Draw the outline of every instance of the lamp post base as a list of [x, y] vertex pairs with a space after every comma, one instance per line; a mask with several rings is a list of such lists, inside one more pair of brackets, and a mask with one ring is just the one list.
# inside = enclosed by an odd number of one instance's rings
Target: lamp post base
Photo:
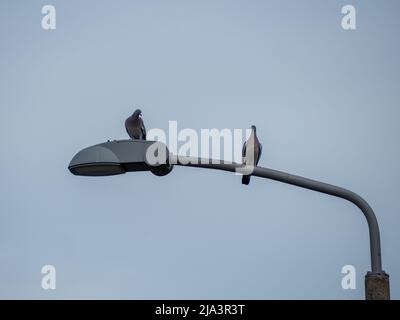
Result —
[[390, 300], [389, 275], [383, 271], [379, 273], [373, 272], [367, 272], [365, 279], [365, 296], [366, 300]]

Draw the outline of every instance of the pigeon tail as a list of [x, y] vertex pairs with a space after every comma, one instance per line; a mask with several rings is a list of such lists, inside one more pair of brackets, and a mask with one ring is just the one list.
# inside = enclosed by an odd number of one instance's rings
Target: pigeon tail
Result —
[[250, 177], [252, 176], [248, 175], [243, 175], [242, 178], [242, 184], [248, 185], [250, 181]]

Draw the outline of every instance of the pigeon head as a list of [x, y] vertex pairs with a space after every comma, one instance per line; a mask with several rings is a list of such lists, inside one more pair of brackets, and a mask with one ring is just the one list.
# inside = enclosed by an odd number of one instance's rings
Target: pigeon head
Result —
[[253, 130], [256, 134], [256, 126], [254, 125], [251, 126], [252, 132]]
[[140, 109], [139, 109], [135, 110], [135, 111], [132, 116], [135, 117], [143, 116], [142, 115], [142, 113]]

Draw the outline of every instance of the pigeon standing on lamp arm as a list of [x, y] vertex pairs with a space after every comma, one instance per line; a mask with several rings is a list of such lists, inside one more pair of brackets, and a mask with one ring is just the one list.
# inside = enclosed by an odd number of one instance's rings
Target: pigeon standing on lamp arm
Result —
[[[251, 129], [251, 133], [247, 141], [244, 143], [242, 151], [242, 156], [245, 164], [251, 166], [256, 166], [258, 163], [262, 153], [262, 146], [258, 139], [256, 131], [256, 126], [252, 124]], [[249, 184], [251, 175], [243, 175], [242, 180], [242, 184], [248, 185]]]

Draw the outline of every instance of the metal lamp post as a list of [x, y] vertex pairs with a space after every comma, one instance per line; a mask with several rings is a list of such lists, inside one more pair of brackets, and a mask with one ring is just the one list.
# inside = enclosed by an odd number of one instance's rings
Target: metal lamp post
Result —
[[[221, 161], [216, 163], [210, 159], [205, 159], [185, 157], [169, 154], [168, 149], [163, 145], [165, 153], [164, 161], [160, 163], [150, 164], [146, 156], [148, 149], [154, 145], [155, 141], [127, 140], [114, 140], [84, 149], [76, 154], [71, 161], [68, 168], [74, 175], [91, 176], [99, 176], [114, 175], [134, 171], [150, 171], [154, 174], [160, 176], [168, 174], [172, 169], [174, 164], [178, 165], [236, 172], [244, 165], [235, 163]], [[354, 192], [332, 185], [283, 172], [256, 166], [253, 171], [252, 175], [293, 185], [348, 200], [357, 206], [363, 213], [367, 221], [369, 230], [371, 263], [371, 271], [365, 275], [365, 299], [370, 300], [390, 300], [389, 275], [382, 270], [380, 236], [378, 222], [372, 209], [366, 201]]]

